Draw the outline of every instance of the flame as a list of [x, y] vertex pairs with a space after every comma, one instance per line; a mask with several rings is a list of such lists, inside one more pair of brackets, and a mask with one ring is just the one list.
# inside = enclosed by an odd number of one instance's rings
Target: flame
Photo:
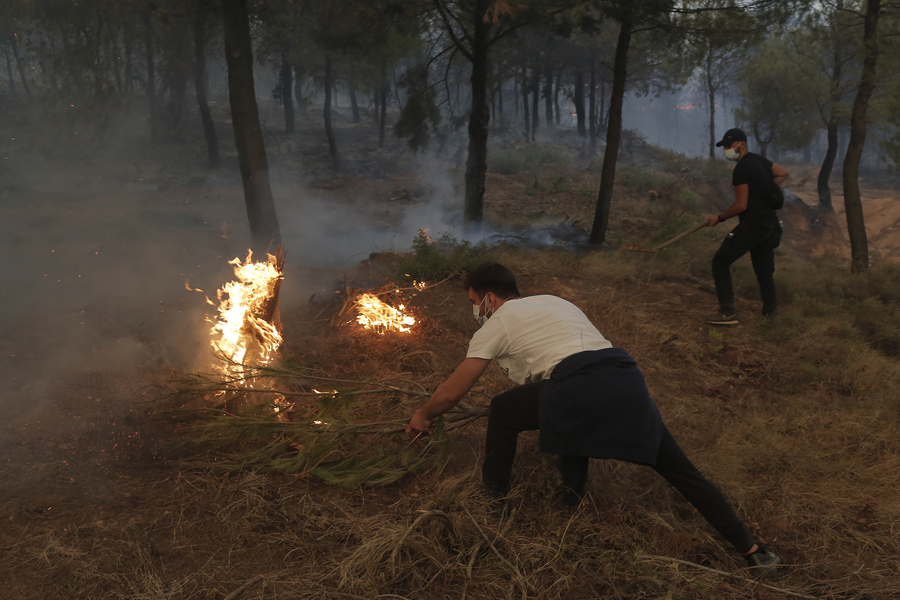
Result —
[[[252, 262], [252, 251], [248, 251], [247, 259], [242, 263], [238, 257], [228, 263], [233, 265], [237, 280], [228, 283], [218, 291], [218, 316], [211, 330], [213, 346], [232, 362], [241, 365], [247, 362], [263, 365], [267, 365], [282, 342], [281, 335], [274, 323], [274, 308], [279, 282], [283, 276], [275, 256], [267, 255], [268, 260], [263, 262]], [[229, 366], [224, 369], [229, 372], [234, 369]]]
[[356, 308], [358, 312], [357, 322], [367, 329], [373, 329], [381, 333], [389, 331], [403, 332], [407, 333], [411, 331], [410, 327], [416, 323], [415, 318], [404, 313], [405, 305], [401, 304], [396, 308], [383, 302], [375, 295], [363, 293], [356, 299]]

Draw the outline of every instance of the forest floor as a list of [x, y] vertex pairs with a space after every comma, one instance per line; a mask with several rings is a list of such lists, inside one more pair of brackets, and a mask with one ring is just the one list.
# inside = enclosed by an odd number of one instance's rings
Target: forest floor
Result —
[[[815, 167], [790, 164], [794, 191], [806, 205], [785, 208], [785, 242], [776, 260], [782, 308], [776, 321], [759, 318], [758, 294], [748, 259], [734, 265], [741, 326], [721, 329], [704, 325], [716, 302], [707, 264], [725, 228], [705, 229], [660, 254], [626, 252], [621, 243], [653, 245], [731, 203], [726, 167], [674, 156], [626, 136], [607, 245], [591, 252], [558, 244], [538, 249], [505, 243], [486, 252], [518, 273], [523, 294], [556, 294], [579, 305], [609, 340], [634, 355], [667, 424], [693, 461], [723, 490], [754, 531], [788, 563], [778, 580], [753, 581], [740, 559], [683, 499], [646, 467], [594, 460], [585, 503], [571, 511], [556, 499], [556, 465], [538, 450], [536, 434], [521, 436], [510, 520], [499, 524], [478, 491], [485, 420], [451, 432], [452, 453], [444, 468], [411, 475], [390, 486], [341, 489], [311, 476], [220, 468], [220, 454], [202, 444], [174, 453], [173, 444], [197, 439], [171, 412], [184, 404], [171, 388], [179, 375], [210, 368], [207, 298], [231, 276], [227, 263], [247, 245], [234, 152], [223, 142], [224, 166], [204, 170], [202, 141], [192, 128], [149, 145], [135, 124], [119, 146], [59, 141], [4, 140], [0, 209], [8, 282], [0, 296], [4, 423], [0, 432], [0, 597], [12, 599], [223, 599], [251, 581], [240, 599], [367, 598], [602, 598], [765, 599], [794, 597], [886, 600], [900, 595], [900, 443], [897, 438], [900, 367], [894, 336], [900, 317], [884, 308], [900, 301], [894, 261], [900, 259], [900, 189], [875, 173], [861, 181], [874, 265], [868, 275], [850, 276], [840, 208], [833, 217], [814, 212]], [[430, 391], [459, 364], [476, 325], [458, 279], [429, 281], [429, 288], [402, 293], [419, 324], [408, 334], [379, 335], [351, 323], [334, 324], [346, 285], [372, 289], [401, 279], [406, 249], [417, 228], [457, 236], [462, 164], [450, 140], [441, 158], [414, 157], [394, 138], [380, 151], [373, 126], [337, 118], [348, 171], [332, 179], [323, 135], [310, 115], [293, 136], [276, 133], [277, 114], [263, 114], [289, 262], [281, 304], [285, 355], [331, 379], [366, 380]], [[553, 228], [584, 233], [591, 221], [599, 179], [597, 160], [571, 132], [555, 132], [539, 145], [558, 148], [531, 168], [488, 173], [485, 232], [527, 241]], [[366, 421], [406, 420], [423, 398], [399, 394], [361, 396], [353, 417]], [[492, 368], [465, 402], [478, 406], [512, 385]], [[530, 153], [509, 133], [493, 152]], [[231, 137], [223, 116], [219, 136]], [[836, 179], [834, 206], [842, 204]]]

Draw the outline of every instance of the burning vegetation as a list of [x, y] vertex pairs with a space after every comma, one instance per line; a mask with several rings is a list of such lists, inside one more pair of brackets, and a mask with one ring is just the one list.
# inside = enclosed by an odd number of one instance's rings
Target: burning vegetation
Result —
[[282, 342], [278, 304], [278, 299], [283, 273], [285, 253], [279, 248], [276, 255], [267, 254], [267, 260], [254, 262], [252, 251], [248, 251], [247, 257], [242, 263], [238, 257], [231, 261], [237, 280], [228, 283], [218, 291], [218, 316], [211, 329], [212, 345], [223, 360], [222, 369], [231, 374], [237, 365], [268, 365]]

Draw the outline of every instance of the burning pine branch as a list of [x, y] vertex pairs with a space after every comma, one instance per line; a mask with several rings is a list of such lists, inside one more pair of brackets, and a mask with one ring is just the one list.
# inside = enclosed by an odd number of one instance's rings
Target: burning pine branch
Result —
[[415, 317], [408, 313], [405, 304], [399, 303], [396, 307], [381, 298], [386, 297], [391, 299], [401, 291], [392, 285], [388, 285], [376, 290], [365, 292], [360, 288], [350, 287], [346, 289], [344, 305], [332, 321], [336, 327], [348, 322], [352, 313], [356, 313], [355, 321], [365, 329], [375, 331], [380, 334], [388, 332], [409, 333], [416, 322]]
[[227, 359], [222, 373], [236, 373], [228, 370], [235, 365], [245, 363], [269, 364], [282, 342], [278, 302], [286, 253], [279, 247], [275, 256], [268, 254], [266, 261], [252, 262], [252, 251], [248, 251], [247, 258], [242, 262], [237, 258], [231, 261], [237, 280], [228, 283], [218, 291], [218, 316], [211, 330], [213, 346], [219, 354]]
[[[176, 383], [174, 392], [181, 400], [200, 399], [206, 404], [212, 397], [223, 403], [219, 408], [193, 408], [190, 412], [199, 435], [195, 443], [209, 447], [213, 466], [230, 471], [245, 469], [312, 475], [330, 484], [350, 487], [388, 485], [411, 473], [431, 467], [442, 468], [449, 455], [448, 431], [468, 424], [488, 413], [488, 409], [461, 405], [438, 424], [433, 435], [424, 437], [421, 444], [410, 443], [404, 434], [407, 418], [370, 422], [355, 422], [352, 411], [361, 405], [361, 396], [384, 395], [427, 398], [428, 392], [395, 385], [390, 381], [337, 379], [287, 361], [277, 365], [237, 365], [246, 378], [224, 377], [218, 374], [189, 374]], [[239, 412], [224, 409], [250, 398]]]

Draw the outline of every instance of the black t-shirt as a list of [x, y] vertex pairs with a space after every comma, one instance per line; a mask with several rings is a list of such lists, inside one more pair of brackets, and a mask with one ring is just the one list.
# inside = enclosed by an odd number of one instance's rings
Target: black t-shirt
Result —
[[746, 210], [739, 214], [739, 219], [742, 223], [746, 219], [763, 222], [777, 222], [778, 218], [775, 211], [763, 196], [764, 185], [773, 177], [772, 170], [773, 163], [767, 159], [757, 154], [748, 152], [737, 164], [733, 170], [732, 181], [733, 186], [748, 184], [749, 188], [748, 203]]

